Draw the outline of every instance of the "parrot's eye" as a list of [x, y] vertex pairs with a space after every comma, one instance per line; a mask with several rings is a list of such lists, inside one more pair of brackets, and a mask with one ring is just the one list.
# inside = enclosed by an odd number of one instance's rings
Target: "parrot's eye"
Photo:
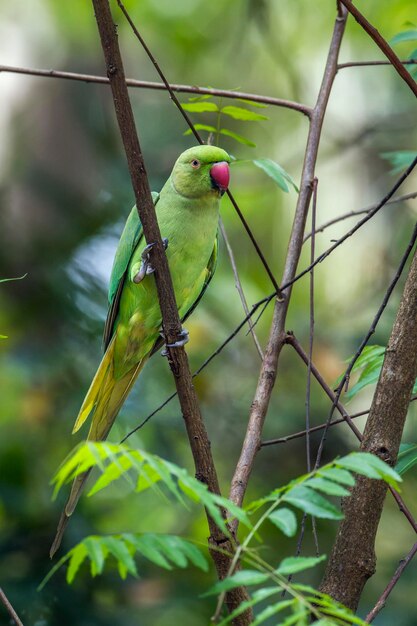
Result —
[[199, 160], [195, 159], [191, 161], [191, 164], [194, 169], [198, 169], [199, 168], [201, 164]]

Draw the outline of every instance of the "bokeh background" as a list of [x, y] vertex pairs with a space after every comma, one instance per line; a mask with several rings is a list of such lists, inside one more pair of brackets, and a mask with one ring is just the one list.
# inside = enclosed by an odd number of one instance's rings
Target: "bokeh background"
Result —
[[[10, 74], [0, 74], [0, 278], [28, 275], [21, 281], [0, 284], [0, 333], [8, 336], [0, 344], [0, 582], [26, 625], [139, 626], [206, 625], [213, 611], [213, 600], [199, 597], [214, 580], [214, 573], [202, 574], [192, 569], [167, 573], [139, 560], [140, 578], [121, 581], [110, 566], [102, 577], [92, 579], [86, 566], [70, 588], [61, 570], [39, 594], [36, 587], [50, 568], [48, 552], [64, 497], [52, 503], [50, 480], [61, 461], [81, 438], [71, 436], [72, 423], [101, 355], [101, 334], [106, 312], [106, 289], [117, 240], [134, 200], [107, 86]], [[171, 82], [240, 89], [314, 104], [325, 61], [334, 20], [334, 1], [270, 0], [147, 0], [126, 2], [126, 6]], [[318, 164], [318, 223], [378, 201], [396, 181], [382, 152], [415, 149], [416, 122], [414, 96], [390, 67], [342, 69], [337, 76], [326, 116]], [[415, 219], [416, 200], [388, 207], [316, 269], [315, 362], [332, 385], [369, 326], [401, 256]], [[0, 3], [0, 64], [103, 74], [102, 54], [89, 1], [17, 0]], [[244, 332], [195, 380], [225, 495], [243, 437], [260, 362], [251, 338]], [[83, 497], [65, 536], [63, 549], [68, 550], [86, 534], [155, 531], [172, 532], [203, 541], [207, 534], [205, 517], [197, 507], [189, 511], [147, 493], [136, 496], [122, 483], [92, 498]], [[295, 190], [285, 194], [265, 174], [248, 163], [233, 167], [232, 189], [278, 279], [282, 270], [296, 199]], [[193, 144], [177, 111], [164, 92], [130, 90], [152, 189], [161, 189], [179, 152]], [[269, 106], [266, 121], [251, 123], [231, 121], [229, 127], [257, 144], [253, 149], [223, 137], [221, 145], [239, 159], [266, 157], [276, 160], [298, 181], [300, 177], [308, 123], [300, 113]], [[202, 303], [188, 325], [191, 337], [187, 352], [195, 369], [244, 317], [223, 243], [217, 273]], [[265, 438], [283, 436], [304, 427], [306, 369], [288, 347], [282, 355], [278, 380], [265, 427]], [[362, 615], [371, 607], [415, 538], [405, 520], [388, 498], [378, 537], [378, 571], [367, 586], [360, 609]], [[174, 388], [166, 361], [157, 356], [149, 363], [119, 417], [110, 439], [116, 442], [161, 402]], [[177, 401], [156, 415], [130, 442], [193, 470], [192, 462]], [[304, 441], [300, 440], [262, 450], [257, 459], [247, 498], [259, 496], [305, 471]], [[249, 305], [271, 292], [270, 283], [230, 204], [224, 198], [221, 212], [233, 247]], [[368, 0], [361, 8], [387, 39], [408, 28], [415, 17], [414, 0]], [[413, 626], [417, 621], [415, 564], [411, 564], [375, 624]], [[117, 7], [113, 7], [128, 77], [156, 80], [155, 73]], [[382, 59], [381, 53], [351, 18], [341, 50], [341, 61]], [[308, 347], [308, 277], [295, 286], [287, 325]], [[328, 460], [358, 446], [344, 425], [329, 434], [325, 455]], [[265, 529], [264, 540], [272, 563], [295, 552], [295, 543]], [[392, 298], [372, 342], [385, 344], [399, 300], [400, 287]], [[319, 424], [328, 416], [329, 402], [313, 383], [312, 421]], [[318, 253], [348, 229], [349, 220], [316, 236]], [[319, 522], [320, 549], [327, 553], [336, 529], [334, 524]], [[404, 497], [416, 516], [415, 477], [408, 475], [403, 488]], [[266, 341], [271, 315], [269, 308], [256, 328], [262, 343]], [[353, 412], [370, 405], [371, 388], [350, 403]], [[404, 441], [416, 441], [415, 413], [411, 410]], [[417, 189], [415, 175], [400, 189], [403, 193]], [[404, 57], [412, 50], [413, 41], [396, 47]], [[307, 245], [299, 267], [306, 267], [310, 253]], [[305, 554], [313, 553], [310, 535], [305, 542]], [[210, 113], [194, 121], [213, 123]], [[0, 624], [9, 619], [0, 605]], [[318, 585], [319, 569], [309, 580]]]

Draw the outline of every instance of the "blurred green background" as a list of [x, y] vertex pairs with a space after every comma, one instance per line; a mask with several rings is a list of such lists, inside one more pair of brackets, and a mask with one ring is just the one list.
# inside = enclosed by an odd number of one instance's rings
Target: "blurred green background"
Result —
[[[106, 289], [116, 244], [133, 197], [109, 91], [106, 86], [0, 73], [0, 278], [28, 275], [24, 280], [0, 285], [0, 332], [9, 338], [0, 342], [0, 582], [27, 626], [108, 625], [138, 626], [207, 625], [214, 608], [213, 600], [199, 597], [215, 578], [191, 569], [168, 574], [145, 562], [139, 562], [140, 579], [119, 580], [116, 569], [92, 580], [86, 566], [70, 588], [61, 570], [40, 594], [35, 589], [50, 567], [48, 552], [63, 501], [52, 502], [49, 482], [58, 465], [80, 438], [70, 435], [75, 416], [101, 356], [101, 334], [106, 312]], [[245, 0], [144, 0], [125, 4], [171, 82], [239, 89], [313, 104], [319, 87], [333, 25], [335, 1]], [[378, 201], [396, 180], [381, 152], [414, 149], [416, 140], [415, 101], [410, 91], [390, 67], [342, 69], [336, 79], [324, 126], [318, 166], [318, 223]], [[371, 322], [410, 235], [416, 211], [416, 200], [388, 207], [316, 270], [316, 326], [314, 359], [328, 382], [333, 384]], [[97, 74], [103, 74], [102, 54], [89, 1], [17, 0], [0, 3], [0, 63]], [[251, 339], [243, 331], [195, 381], [225, 496], [239, 451], [261, 361]], [[64, 539], [65, 551], [87, 534], [150, 531], [172, 532], [203, 541], [207, 535], [206, 520], [198, 507], [188, 511], [147, 493], [137, 496], [121, 484], [93, 498], [83, 497]], [[231, 188], [278, 278], [281, 274], [296, 201], [296, 192], [283, 193], [264, 173], [249, 164], [233, 168]], [[160, 190], [179, 152], [192, 145], [183, 121], [165, 92], [130, 90], [152, 189]], [[277, 161], [298, 181], [300, 177], [308, 123], [300, 113], [271, 107], [264, 111], [270, 120], [252, 123], [230, 121], [229, 128], [258, 144], [252, 149], [224, 137], [221, 145], [238, 158], [268, 157]], [[218, 270], [204, 300], [188, 325], [191, 340], [187, 348], [193, 369], [217, 347], [244, 316], [223, 242]], [[306, 369], [288, 347], [282, 354], [278, 379], [265, 428], [265, 438], [283, 436], [304, 427]], [[388, 498], [378, 538], [378, 571], [366, 587], [359, 613], [369, 610], [415, 539], [406, 521]], [[121, 413], [109, 439], [116, 442], [170, 394], [174, 386], [166, 361], [157, 356], [149, 363]], [[194, 471], [177, 401], [172, 402], [129, 441]], [[306, 471], [303, 439], [262, 450], [257, 459], [247, 498], [258, 496]], [[221, 213], [232, 243], [249, 305], [271, 292], [271, 285], [231, 205], [224, 198]], [[414, 0], [370, 0], [358, 4], [387, 39], [409, 27], [416, 14]], [[415, 626], [415, 564], [410, 565], [375, 625]], [[155, 73], [117, 7], [113, 7], [128, 77], [155, 80]], [[341, 50], [341, 61], [382, 59], [381, 53], [351, 18]], [[308, 281], [307, 277], [295, 286], [287, 324], [308, 349]], [[358, 446], [344, 425], [329, 434], [325, 457], [329, 459]], [[272, 563], [294, 553], [296, 542], [265, 531], [264, 540]], [[397, 289], [371, 342], [386, 343], [401, 291]], [[316, 425], [327, 418], [330, 403], [313, 383], [312, 420]], [[349, 220], [317, 236], [317, 253], [348, 229]], [[336, 526], [320, 522], [320, 549], [328, 553]], [[402, 493], [416, 516], [415, 479], [407, 475]], [[272, 311], [270, 306], [256, 328], [265, 345]], [[370, 405], [371, 388], [349, 404], [352, 412]], [[404, 441], [415, 441], [415, 414], [412, 410]], [[400, 189], [403, 193], [417, 189], [415, 175]], [[397, 52], [406, 57], [413, 42], [398, 45]], [[307, 245], [299, 267], [307, 266], [310, 252]], [[0, 623], [8, 624], [8, 616], [0, 605]], [[310, 535], [305, 542], [305, 554], [313, 553]], [[212, 124], [210, 114], [193, 120]], [[309, 579], [318, 585], [320, 570]]]

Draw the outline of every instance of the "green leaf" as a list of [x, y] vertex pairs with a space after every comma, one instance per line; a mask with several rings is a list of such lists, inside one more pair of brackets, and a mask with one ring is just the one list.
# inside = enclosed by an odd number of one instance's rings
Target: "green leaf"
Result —
[[0, 339], [6, 339], [9, 337], [5, 335], [0, 335]]
[[385, 346], [371, 345], [373, 346], [366, 346], [359, 358], [357, 360], [351, 372], [355, 372], [361, 369], [363, 369], [355, 385], [346, 393], [345, 397], [349, 399], [353, 398], [356, 394], [366, 386], [377, 382], [379, 378], [385, 354]]
[[396, 151], [394, 152], [385, 152], [381, 154], [381, 157], [389, 161], [392, 167], [391, 174], [396, 174], [409, 167], [417, 155], [417, 151]]
[[86, 547], [84, 543], [80, 543], [67, 554], [70, 555], [69, 566], [66, 575], [66, 579], [68, 584], [72, 583], [81, 565], [88, 556], [88, 552]]
[[337, 496], [341, 497], [350, 495], [350, 492], [339, 484], [325, 479], [321, 477], [313, 477], [304, 484], [308, 487], [324, 493], [328, 495]]
[[27, 277], [28, 274], [26, 272], [25, 274], [19, 277], [9, 278], [0, 279], [0, 283], [15, 281], [21, 280]]
[[182, 108], [187, 111], [196, 113], [207, 112], [215, 112], [219, 111], [219, 107], [214, 102], [200, 101], [198, 102], [193, 102], [181, 104]]
[[136, 566], [131, 554], [122, 538], [114, 536], [106, 536], [100, 538], [102, 545], [106, 547], [111, 554], [115, 557], [118, 564], [119, 572], [122, 578], [126, 578], [127, 572], [137, 577], [137, 571]]
[[189, 100], [189, 102], [197, 102], [207, 100], [212, 98], [214, 96], [211, 94], [201, 94], [194, 97], [190, 97]]
[[[368, 345], [363, 349], [361, 354], [356, 361], [352, 370], [354, 372], [376, 362], [380, 363], [380, 357], [385, 354], [385, 346], [377, 345]], [[345, 361], [350, 363], [352, 356]]]
[[279, 566], [276, 571], [279, 574], [286, 576], [314, 567], [319, 563], [326, 559], [326, 555], [322, 555], [319, 557], [289, 557], [282, 560]]
[[286, 494], [283, 496], [283, 500], [302, 510], [307, 513], [319, 518], [339, 520], [343, 518], [342, 513], [331, 503], [316, 492], [301, 485], [293, 488]]
[[268, 105], [263, 103], [246, 99], [242, 98], [237, 98], [236, 100], [240, 102], [242, 102], [250, 106], [257, 108], [268, 108]]
[[[218, 624], [218, 626], [225, 626], [231, 622], [232, 622], [234, 618], [244, 613], [247, 609], [252, 607], [269, 597], [276, 594], [281, 592], [281, 588], [274, 586], [276, 587], [268, 587], [253, 591], [251, 595], [251, 599], [243, 602], [233, 611], [222, 620]], [[290, 602], [293, 603], [292, 599]]]
[[230, 590], [240, 586], [248, 586], [260, 584], [268, 579], [270, 575], [254, 570], [241, 570], [231, 576], [219, 581], [208, 590], [203, 596], [217, 595], [222, 592]]
[[267, 116], [254, 112], [242, 107], [238, 107], [233, 105], [228, 105], [220, 109], [221, 113], [229, 116], [235, 119], [243, 121], [254, 121], [267, 120], [268, 118]]
[[355, 479], [349, 471], [340, 468], [334, 467], [318, 469], [317, 475], [324, 477], [329, 480], [350, 486], [353, 486], [355, 483]]
[[[277, 603], [270, 605], [260, 612], [256, 619], [252, 622], [252, 626], [257, 626], [265, 621], [274, 615], [282, 611], [295, 605], [295, 599], [289, 599], [287, 600], [282, 600]], [[300, 615], [298, 612], [296, 615], [291, 616], [284, 621], [286, 622], [281, 622], [280, 626], [286, 625], [293, 624], [299, 619]], [[289, 619], [293, 620], [290, 622], [286, 621]]]
[[260, 159], [256, 159], [252, 161], [254, 165], [264, 171], [283, 191], [288, 192], [289, 190], [287, 183], [289, 183], [298, 193], [298, 189], [295, 183], [291, 177], [279, 164], [272, 160], [268, 158], [262, 158]]
[[147, 559], [160, 567], [168, 570], [172, 570], [172, 566], [165, 557], [163, 551], [161, 551], [159, 542], [156, 542], [153, 534], [148, 533], [142, 535], [126, 534], [124, 535], [125, 541], [129, 544], [143, 556]]
[[[194, 128], [197, 130], [204, 130], [204, 131], [216, 133], [217, 129], [213, 126], [202, 124], [194, 124]], [[183, 132], [184, 136], [193, 134], [191, 128]]]
[[286, 536], [291, 537], [295, 535], [297, 528], [297, 520], [295, 515], [292, 510], [284, 507], [276, 510], [271, 513], [267, 518], [282, 531]]
[[90, 559], [91, 563], [91, 573], [92, 577], [102, 573], [104, 565], [108, 550], [104, 548], [104, 544], [101, 540], [101, 537], [91, 536], [85, 539], [83, 543], [87, 551], [87, 554]]
[[415, 465], [417, 464], [417, 444], [401, 444], [397, 462], [395, 469], [398, 474], [403, 475], [408, 471]]
[[356, 453], [354, 452], [342, 458], [337, 460], [337, 466], [356, 472], [369, 478], [378, 479], [382, 479], [392, 486], [398, 489], [398, 484], [396, 483], [403, 481], [396, 471], [374, 454], [364, 452]]
[[230, 137], [234, 139], [240, 143], [251, 147], [256, 147], [256, 144], [251, 141], [245, 137], [229, 130], [224, 128], [219, 131], [220, 134]]
[[413, 41], [417, 40], [417, 29], [413, 29], [411, 30], [404, 31], [400, 33], [399, 33], [393, 37], [390, 41], [390, 45], [395, 45], [402, 42], [409, 41]]

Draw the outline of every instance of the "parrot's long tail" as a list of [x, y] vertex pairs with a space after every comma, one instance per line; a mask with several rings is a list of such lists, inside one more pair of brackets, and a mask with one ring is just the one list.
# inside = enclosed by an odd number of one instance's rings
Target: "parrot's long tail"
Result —
[[[90, 413], [94, 410], [91, 427], [87, 439], [91, 441], [102, 441], [106, 439], [113, 424], [131, 388], [144, 365], [146, 358], [142, 360], [117, 381], [114, 377], [113, 359], [114, 345], [114, 340], [109, 345], [85, 398], [74, 426], [73, 433], [81, 427], [88, 417]], [[70, 494], [59, 521], [55, 538], [50, 550], [51, 559], [59, 547], [66, 527], [70, 517], [74, 511], [91, 470], [89, 470], [75, 477]]]

